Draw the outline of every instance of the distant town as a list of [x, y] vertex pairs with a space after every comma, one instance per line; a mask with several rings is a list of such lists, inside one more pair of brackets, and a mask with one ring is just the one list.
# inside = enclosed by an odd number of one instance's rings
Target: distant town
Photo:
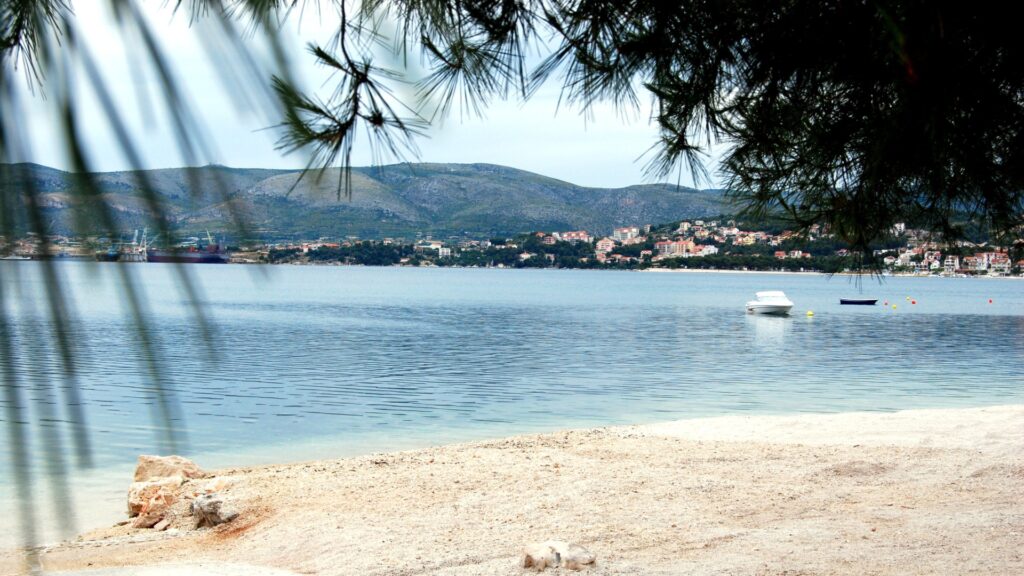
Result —
[[[281, 242], [242, 246], [219, 246], [212, 236], [192, 238], [160, 251], [164, 262], [167, 254], [224, 254], [224, 260], [237, 263], [518, 268], [664, 269], [793, 271], [839, 273], [860, 269], [864, 264], [827, 230], [815, 225], [804, 235], [785, 230], [749, 230], [730, 219], [692, 219], [659, 226], [646, 225], [615, 228], [611, 235], [598, 237], [585, 230], [544, 231], [486, 240], [433, 238], [365, 240], [354, 237]], [[871, 266], [891, 274], [958, 276], [1021, 276], [1024, 269], [1024, 240], [1019, 239], [1007, 246], [962, 241], [954, 243], [936, 241], [926, 232], [899, 225], [892, 230], [891, 240], [874, 250]], [[104, 238], [30, 237], [7, 241], [0, 237], [0, 256], [8, 259], [69, 258], [146, 262], [147, 246], [137, 232], [131, 241], [114, 241]], [[149, 261], [154, 261], [152, 248], [148, 247]]]

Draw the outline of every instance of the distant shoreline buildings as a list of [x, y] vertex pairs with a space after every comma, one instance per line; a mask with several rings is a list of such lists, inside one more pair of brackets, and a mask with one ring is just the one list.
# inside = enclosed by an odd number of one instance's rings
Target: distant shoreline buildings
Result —
[[[413, 242], [413, 256], [400, 258], [395, 265], [529, 267], [697, 268], [815, 270], [827, 263], [830, 272], [843, 271], [842, 263], [853, 266], [853, 254], [824, 229], [814, 225], [803, 237], [791, 231], [745, 230], [732, 221], [694, 219], [657, 227], [651, 225], [618, 227], [608, 236], [598, 237], [585, 230], [540, 232], [487, 241], [460, 240], [451, 242], [430, 239]], [[930, 240], [927, 233], [898, 225], [892, 232], [901, 243], [875, 250], [873, 255], [888, 272], [900, 274], [954, 276], [1007, 276], [1022, 273], [1024, 259], [1013, 261], [1008, 248], [984, 244], [979, 246], [965, 242], [950, 245]], [[337, 263], [360, 264], [357, 247], [370, 241], [353, 240], [341, 243]], [[274, 246], [279, 256], [295, 249], [292, 244]], [[300, 263], [286, 255], [267, 261]], [[381, 244], [396, 246], [401, 244], [389, 239]], [[503, 259], [502, 254], [515, 256]]]
[[[734, 221], [693, 219], [662, 226], [640, 225], [615, 228], [610, 236], [596, 237], [586, 230], [539, 232], [489, 240], [439, 239], [424, 238], [410, 243], [400, 239], [364, 240], [356, 238], [312, 240], [234, 248], [232, 262], [440, 266], [601, 268], [676, 268], [844, 271], [856, 265], [855, 256], [826, 230], [814, 225], [803, 236], [787, 231], [745, 230]], [[947, 243], [933, 241], [927, 233], [900, 225], [893, 229], [893, 241], [871, 254], [886, 271], [899, 274], [954, 276], [1020, 276], [1024, 267], [1024, 240], [1018, 240], [1010, 247], [965, 242]], [[0, 257], [11, 259], [42, 258], [94, 258], [105, 248], [106, 239], [53, 236], [46, 239], [30, 236], [9, 241], [0, 238]]]

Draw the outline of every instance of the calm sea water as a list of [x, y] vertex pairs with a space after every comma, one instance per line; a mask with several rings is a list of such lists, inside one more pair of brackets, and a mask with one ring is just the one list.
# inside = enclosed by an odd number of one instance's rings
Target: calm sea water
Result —
[[[170, 265], [123, 265], [143, 288], [153, 344], [176, 399], [177, 452], [194, 455], [210, 467], [335, 456], [570, 427], [633, 423], [732, 413], [824, 412], [1017, 403], [1024, 401], [1024, 281], [985, 279], [889, 278], [884, 281], [813, 275], [313, 267], [191, 266], [214, 335], [206, 339]], [[59, 269], [72, 297], [76, 319], [68, 334], [77, 347], [76, 368], [96, 465], [103, 470], [128, 468], [138, 454], [166, 450], [154, 413], [153, 379], [140, 351], [116, 265], [61, 263]], [[16, 353], [0, 361], [17, 375], [19, 390], [33, 407], [25, 425], [35, 442], [69, 416], [57, 399], [63, 381], [38, 262], [3, 262], [0, 271]], [[796, 304], [791, 318], [746, 316], [742, 304], [764, 289], [783, 289]], [[1, 468], [10, 470], [8, 413], [3, 411]], [[842, 296], [879, 297], [878, 307], [839, 306]]]

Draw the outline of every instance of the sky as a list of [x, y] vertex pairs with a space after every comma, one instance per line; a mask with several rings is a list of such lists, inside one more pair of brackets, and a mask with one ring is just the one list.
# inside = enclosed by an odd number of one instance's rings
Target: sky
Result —
[[[218, 37], [210, 20], [190, 24], [187, 13], [175, 14], [161, 2], [140, 2], [145, 16], [168, 57], [169, 65], [206, 136], [209, 152], [189, 161], [181, 155], [168, 119], [153, 104], [163, 90], [152, 71], [139, 73], [130, 56], [141, 52], [141, 43], [115, 24], [107, 2], [74, 2], [76, 23], [97, 63], [115, 102], [138, 146], [144, 168], [160, 168], [212, 163], [249, 168], [302, 168], [308, 159], [299, 152], [287, 155], [274, 148], [279, 134], [273, 127], [280, 118], [265, 106], [246, 105], [243, 92], [256, 89], [255, 83], [232, 83], [229, 79], [241, 66], [222, 56], [230, 52], [210, 39]], [[560, 85], [552, 80], [525, 103], [517, 100], [491, 102], [482, 118], [453, 112], [443, 123], [435, 122], [417, 142], [419, 154], [405, 159], [426, 162], [502, 164], [587, 186], [616, 187], [654, 181], [643, 173], [658, 131], [650, 120], [650, 103], [642, 96], [642, 109], [624, 113], [609, 103], [597, 104], [588, 116], [559, 103]], [[291, 74], [305, 90], [326, 97], [333, 86], [330, 79], [305, 51], [307, 41], [327, 42], [333, 30], [330, 16], [307, 13], [290, 15], [282, 36]], [[82, 111], [80, 127], [88, 142], [87, 149], [93, 167], [104, 172], [131, 168], [107, 123], [98, 100], [86, 87], [85, 76], [78, 67], [75, 99]], [[25, 160], [59, 168], [68, 168], [59, 132], [54, 125], [54, 99], [22, 87], [32, 144]], [[369, 147], [357, 139], [351, 162], [358, 167], [372, 163]], [[251, 52], [260, 62], [269, 62], [265, 43], [257, 37], [246, 40]], [[683, 172], [680, 183], [694, 185], [693, 179]], [[418, 57], [409, 61], [415, 68]]]

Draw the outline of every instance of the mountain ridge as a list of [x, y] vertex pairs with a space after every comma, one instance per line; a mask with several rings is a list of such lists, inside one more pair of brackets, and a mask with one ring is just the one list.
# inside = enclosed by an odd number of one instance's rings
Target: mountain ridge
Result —
[[[124, 230], [145, 226], [150, 220], [142, 184], [144, 178], [165, 208], [165, 212], [174, 229], [185, 234], [207, 229], [225, 231], [234, 213], [248, 222], [249, 235], [266, 239], [351, 235], [364, 238], [409, 237], [419, 234], [484, 238], [541, 230], [585, 229], [602, 236], [618, 226], [652, 224], [721, 213], [727, 210], [722, 190], [702, 190], [662, 183], [633, 185], [619, 188], [587, 187], [511, 167], [493, 164], [414, 163], [352, 168], [352, 196], [348, 200], [338, 186], [341, 170], [336, 168], [314, 171], [302, 175], [302, 170], [225, 167], [221, 165], [91, 173], [92, 178], [112, 210], [117, 227]], [[0, 164], [0, 186], [6, 194], [13, 188], [37, 190], [54, 233], [75, 232], [75, 219], [90, 209], [75, 205], [75, 189], [83, 185], [74, 174], [36, 163]]]

